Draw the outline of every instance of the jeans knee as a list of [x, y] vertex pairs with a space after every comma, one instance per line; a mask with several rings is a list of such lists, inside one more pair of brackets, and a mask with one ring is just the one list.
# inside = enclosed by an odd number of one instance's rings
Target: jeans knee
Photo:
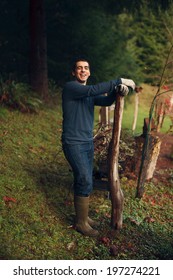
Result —
[[87, 176], [83, 175], [83, 176], [78, 177], [76, 181], [75, 179], [74, 187], [74, 191], [76, 195], [83, 196], [89, 196], [92, 191], [93, 186], [92, 183], [92, 179]]

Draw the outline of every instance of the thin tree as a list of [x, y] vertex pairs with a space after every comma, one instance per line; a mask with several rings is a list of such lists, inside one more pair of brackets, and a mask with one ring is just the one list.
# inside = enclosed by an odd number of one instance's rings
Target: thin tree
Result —
[[29, 72], [30, 84], [33, 90], [40, 94], [41, 97], [45, 100], [47, 99], [48, 95], [48, 88], [47, 53], [47, 45], [46, 26], [45, 13], [44, 4], [44, 0], [30, 0], [29, 15], [30, 42], [30, 48], [29, 53], [30, 51], [29, 64]]

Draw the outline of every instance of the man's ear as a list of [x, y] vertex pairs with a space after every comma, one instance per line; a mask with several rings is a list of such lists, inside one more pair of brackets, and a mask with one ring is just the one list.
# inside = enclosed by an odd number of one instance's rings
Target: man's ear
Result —
[[73, 70], [72, 72], [72, 76], [75, 76], [75, 72]]

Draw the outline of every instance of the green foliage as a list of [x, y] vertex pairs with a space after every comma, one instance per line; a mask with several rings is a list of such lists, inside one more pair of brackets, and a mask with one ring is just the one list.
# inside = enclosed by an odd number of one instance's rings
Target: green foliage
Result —
[[60, 93], [61, 89], [57, 86], [56, 82], [52, 79], [51, 78], [48, 82], [49, 96], [50, 99], [54, 97], [58, 97], [56, 96]]
[[0, 84], [0, 102], [1, 106], [5, 106], [11, 108], [19, 110], [22, 112], [38, 112], [39, 109], [41, 104], [42, 104], [41, 100], [37, 97], [35, 95], [31, 90], [27, 84], [23, 83], [18, 83], [13, 80], [8, 80], [4, 81], [1, 77]]
[[143, 80], [148, 83], [148, 82], [152, 83], [157, 82], [159, 78], [166, 58], [167, 53], [169, 49], [169, 45], [167, 40], [167, 36], [164, 24], [161, 17], [161, 11], [157, 15], [150, 9], [144, 5], [140, 10], [135, 13], [134, 18], [135, 38], [135, 42], [136, 48], [135, 46], [136, 56], [136, 62], [139, 66], [143, 75]]
[[[52, 17], [48, 22], [48, 36], [53, 41], [48, 46], [48, 58], [49, 72], [55, 80], [62, 85], [64, 81], [70, 78], [71, 68], [70, 61], [76, 56], [86, 56], [91, 62], [91, 77], [90, 82], [92, 83], [115, 78], [119, 76], [131, 77], [138, 83], [145, 81], [152, 83], [159, 74], [165, 59], [165, 54], [168, 46], [167, 33], [164, 23], [165, 8], [169, 7], [168, 3], [163, 6], [163, 3], [146, 1], [131, 1], [130, 6], [128, 1], [106, 1], [102, 1], [102, 5], [97, 1], [73, 1], [66, 0], [59, 3], [55, 9], [51, 9], [47, 3], [48, 13]], [[171, 26], [170, 22], [167, 26]], [[56, 32], [56, 36], [52, 35]]]
[[134, 26], [134, 17], [131, 15], [127, 13], [121, 13], [115, 17], [115, 33], [116, 43], [114, 47], [114, 72], [117, 76], [122, 77], [128, 77], [135, 80], [136, 84], [137, 84], [143, 81], [143, 73], [138, 62], [136, 52], [136, 26]]

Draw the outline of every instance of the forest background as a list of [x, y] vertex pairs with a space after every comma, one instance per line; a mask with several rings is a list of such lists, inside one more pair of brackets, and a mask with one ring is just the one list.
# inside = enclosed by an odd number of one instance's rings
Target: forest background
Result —
[[[66, 0], [43, 0], [31, 1], [1, 0], [0, 5], [0, 72], [3, 79], [13, 79], [19, 82], [26, 82], [33, 86], [32, 79], [36, 80], [38, 73], [34, 72], [37, 64], [41, 63], [38, 56], [42, 56], [45, 67], [40, 68], [38, 72], [45, 71], [44, 79], [48, 78], [48, 86], [56, 84], [60, 88], [70, 77], [71, 69], [71, 63], [76, 56], [83, 56], [88, 58], [91, 62], [91, 66], [92, 76], [89, 83], [95, 83], [100, 81], [112, 79], [125, 76], [133, 79], [138, 83], [143, 82], [157, 84], [161, 72], [172, 40], [172, 35], [173, 1], [123, 0], [124, 1], [110, 0], [90, 0], [74, 1]], [[34, 40], [35, 36], [43, 36], [39, 38], [40, 42], [36, 39]], [[34, 58], [31, 52], [35, 50]]]

